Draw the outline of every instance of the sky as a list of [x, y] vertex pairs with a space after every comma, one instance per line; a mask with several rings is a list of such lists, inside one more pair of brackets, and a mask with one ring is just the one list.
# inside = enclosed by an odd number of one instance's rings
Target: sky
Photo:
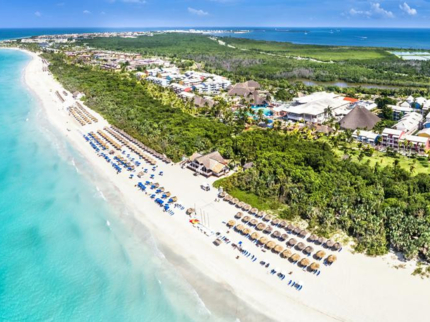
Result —
[[430, 0], [298, 0], [72, 0], [0, 0], [0, 28], [69, 27], [229, 27], [391, 27], [405, 28], [412, 27], [430, 28]]

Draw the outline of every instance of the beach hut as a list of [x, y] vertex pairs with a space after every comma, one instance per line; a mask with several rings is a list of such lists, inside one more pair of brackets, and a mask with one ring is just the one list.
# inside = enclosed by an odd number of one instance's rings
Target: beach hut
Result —
[[315, 258], [319, 260], [320, 260], [325, 257], [326, 253], [322, 250], [318, 251], [315, 255]]
[[291, 262], [295, 263], [299, 261], [301, 257], [296, 253], [294, 254], [290, 257]]
[[339, 243], [335, 243], [332, 248], [333, 250], [338, 251], [342, 248], [341, 244]]
[[187, 215], [189, 215], [195, 212], [194, 208], [188, 208], [186, 212]]
[[281, 254], [281, 257], [285, 258], [289, 258], [290, 257], [292, 253], [289, 249], [285, 249]]
[[263, 236], [263, 238], [262, 236], [259, 240], [259, 243], [263, 244], [263, 245], [267, 243], [268, 239], [267, 238]]
[[280, 222], [280, 220], [278, 219], [273, 219], [271, 223], [271, 224], [275, 226], [279, 224]]
[[247, 235], [250, 234], [251, 230], [250, 229], [245, 227], [242, 231], [243, 235]]
[[326, 241], [326, 239], [322, 237], [319, 237], [316, 242], [316, 243], [321, 245], [325, 243]]
[[325, 243], [326, 247], [330, 248], [334, 246], [335, 243], [331, 240], [329, 240]]
[[285, 228], [287, 226], [287, 222], [283, 220], [278, 224], [278, 227], [283, 228]]
[[305, 230], [301, 230], [298, 235], [299, 237], [304, 238], [309, 234], [308, 231]]
[[285, 228], [286, 230], [286, 231], [290, 232], [294, 232], [292, 231], [296, 228], [291, 224], [290, 224]]
[[260, 211], [256, 214], [254, 215], [258, 218], [261, 218], [265, 216], [266, 216], [266, 212], [262, 211]]
[[297, 235], [301, 232], [301, 229], [299, 227], [295, 227], [297, 228], [294, 228], [293, 233]]
[[271, 241], [270, 241], [266, 243], [265, 247], [269, 249], [273, 249], [275, 246], [276, 245], [275, 242]]
[[272, 235], [272, 237], [277, 238], [279, 238], [281, 234], [280, 233], [279, 231], [274, 231]]
[[258, 222], [256, 219], [252, 219], [249, 223], [251, 226], [256, 226]]
[[281, 253], [284, 249], [283, 247], [277, 244], [274, 248], [273, 251], [275, 253]]
[[280, 241], [284, 241], [288, 239], [288, 235], [287, 234], [283, 234], [279, 237]]
[[231, 228], [232, 227], [236, 225], [236, 221], [234, 220], [230, 220], [229, 222], [228, 220], [227, 226]]
[[320, 264], [315, 262], [314, 262], [309, 266], [309, 270], [312, 271], [316, 271], [320, 268]]
[[236, 212], [235, 218], [238, 219], [242, 218], [243, 214], [242, 212], [238, 212], [237, 214]]
[[337, 260], [337, 257], [334, 255], [329, 255], [327, 258], [327, 262], [331, 265], [333, 263]]
[[251, 217], [250, 216], [247, 216], [243, 217], [242, 221], [245, 223], [248, 223], [250, 221]]
[[234, 198], [229, 202], [235, 205], [237, 205], [239, 202], [240, 201], [236, 198]]
[[261, 231], [262, 230], [266, 228], [266, 225], [263, 223], [259, 223], [256, 227], [256, 229]]
[[315, 242], [318, 238], [315, 234], [311, 234], [308, 238], [308, 241], [313, 242]]
[[251, 234], [251, 239], [253, 240], [257, 240], [259, 238], [259, 234], [256, 232], [255, 232]]
[[304, 258], [300, 261], [299, 265], [303, 267], [307, 267], [310, 263], [309, 259], [305, 258]]
[[306, 254], [310, 254], [314, 251], [313, 247], [309, 246], [308, 246], [302, 251]]
[[297, 240], [293, 238], [291, 238], [287, 243], [288, 246], [292, 247], [296, 245], [297, 244]]
[[271, 226], [266, 226], [266, 227], [263, 231], [263, 233], [270, 234], [272, 233], [273, 229]]
[[263, 219], [263, 221], [267, 221], [267, 222], [271, 220], [272, 218], [272, 216], [267, 214]]
[[301, 252], [306, 246], [304, 243], [300, 242], [296, 245], [296, 249], [300, 250]]
[[251, 214], [257, 214], [258, 213], [258, 209], [256, 208], [252, 208], [250, 211]]

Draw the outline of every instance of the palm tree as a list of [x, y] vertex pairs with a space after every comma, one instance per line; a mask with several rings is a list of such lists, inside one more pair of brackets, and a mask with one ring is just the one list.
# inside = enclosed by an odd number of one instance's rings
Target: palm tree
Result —
[[257, 114], [257, 118], [259, 123], [263, 122], [265, 118], [265, 117], [263, 109], [258, 109]]

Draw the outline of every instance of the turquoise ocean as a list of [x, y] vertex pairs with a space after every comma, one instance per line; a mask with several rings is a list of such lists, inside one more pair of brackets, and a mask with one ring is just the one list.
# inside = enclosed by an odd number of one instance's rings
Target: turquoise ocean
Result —
[[158, 249], [149, 232], [141, 225], [133, 221], [133, 215], [126, 208], [113, 188], [102, 184], [103, 180], [97, 177], [83, 158], [49, 123], [36, 97], [25, 85], [22, 72], [31, 58], [23, 52], [0, 49], [0, 269], [0, 321], [212, 321], [218, 319], [208, 311], [194, 290], [181, 277]]

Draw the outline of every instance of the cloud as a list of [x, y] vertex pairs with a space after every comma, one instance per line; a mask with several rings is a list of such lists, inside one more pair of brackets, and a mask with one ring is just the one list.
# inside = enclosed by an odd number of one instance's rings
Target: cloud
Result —
[[42, 16], [41, 12], [37, 11], [34, 13], [35, 16], [40, 17]]
[[188, 8], [188, 12], [195, 15], [201, 16], [205, 16], [209, 14], [209, 13], [200, 9], [196, 9], [189, 7]]
[[368, 10], [358, 10], [354, 8], [351, 8], [348, 12], [350, 16], [364, 16], [368, 18], [374, 17], [375, 18], [393, 18], [395, 17], [392, 11], [389, 11], [381, 7], [380, 3], [371, 3], [370, 9]]
[[405, 1], [404, 3], [399, 5], [399, 8], [407, 14], [413, 16], [417, 14], [417, 10], [413, 8], [411, 8]]
[[146, 0], [122, 0], [122, 2], [127, 3], [141, 4], [145, 4], [146, 2]]
[[92, 13], [88, 10], [84, 10], [83, 13], [83, 14], [87, 14], [87, 15]]

